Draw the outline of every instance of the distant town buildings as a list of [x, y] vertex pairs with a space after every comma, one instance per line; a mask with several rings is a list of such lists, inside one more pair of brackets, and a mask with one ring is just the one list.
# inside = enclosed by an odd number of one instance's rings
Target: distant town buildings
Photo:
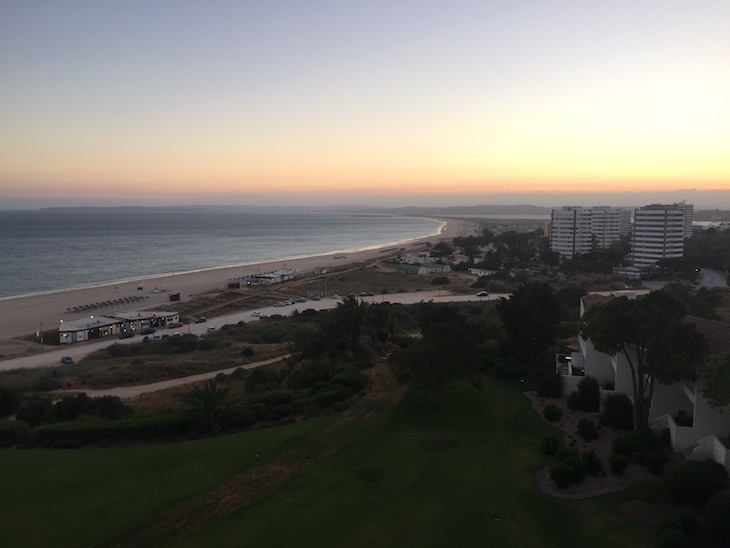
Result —
[[605, 248], [631, 231], [631, 210], [627, 208], [603, 207], [577, 207], [565, 206], [558, 209], [553, 209], [551, 213], [550, 233], [549, 240], [551, 250], [560, 253], [562, 257], [571, 258], [577, 254], [589, 253], [595, 246]]
[[566, 206], [552, 210], [549, 237], [550, 249], [567, 258], [590, 252], [594, 248], [605, 248], [625, 235], [632, 234], [632, 252], [630, 258], [633, 266], [637, 271], [651, 267], [661, 259], [682, 257], [684, 252], [684, 240], [692, 236], [693, 205], [682, 202], [671, 204], [654, 204], [641, 207], [634, 211], [633, 225], [631, 218], [631, 208], [599, 207], [576, 207]]
[[642, 207], [635, 210], [631, 260], [634, 268], [643, 269], [653, 266], [660, 260], [670, 258], [682, 258], [684, 253], [684, 240], [692, 236], [693, 205], [682, 202], [668, 205], [655, 204]]

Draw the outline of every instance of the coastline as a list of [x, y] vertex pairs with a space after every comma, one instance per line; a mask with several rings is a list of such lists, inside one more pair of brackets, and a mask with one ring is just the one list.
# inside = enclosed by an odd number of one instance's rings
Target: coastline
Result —
[[[71, 320], [87, 317], [89, 313], [71, 313], [66, 311], [74, 307], [128, 297], [144, 297], [144, 300], [116, 310], [122, 311], [151, 309], [169, 301], [169, 293], [179, 293], [183, 302], [196, 295], [224, 289], [230, 279], [287, 268], [302, 273], [310, 273], [317, 269], [325, 269], [378, 258], [393, 248], [416, 246], [432, 239], [443, 240], [473, 233], [475, 224], [466, 220], [438, 218], [442, 224], [437, 232], [411, 240], [366, 247], [349, 251], [333, 251], [324, 255], [303, 256], [258, 263], [249, 263], [177, 273], [150, 276], [92, 286], [40, 293], [0, 299], [0, 339], [10, 339], [34, 333], [40, 330], [53, 330], [58, 328], [62, 320]], [[160, 293], [150, 293], [155, 287], [168, 290]], [[104, 311], [98, 311], [96, 315], [103, 315]]]

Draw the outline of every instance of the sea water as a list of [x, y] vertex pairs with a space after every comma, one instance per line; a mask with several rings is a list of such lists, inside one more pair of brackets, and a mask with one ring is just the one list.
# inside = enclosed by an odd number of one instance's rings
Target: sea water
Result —
[[283, 265], [286, 259], [393, 244], [437, 233], [440, 221], [420, 218], [324, 212], [274, 211], [244, 212], [232, 210], [172, 208], [59, 208], [33, 211], [0, 211], [0, 298], [100, 284], [151, 276], [242, 264], [281, 260]]

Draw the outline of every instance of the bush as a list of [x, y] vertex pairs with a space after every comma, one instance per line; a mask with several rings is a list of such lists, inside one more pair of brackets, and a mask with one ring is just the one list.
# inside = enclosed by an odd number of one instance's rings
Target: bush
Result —
[[603, 400], [603, 412], [600, 417], [600, 423], [606, 426], [610, 426], [618, 430], [629, 431], [633, 429], [634, 422], [633, 409], [633, 404], [629, 396], [623, 393], [616, 393], [605, 396]]
[[715, 462], [706, 461], [689, 463], [674, 470], [668, 478], [668, 484], [669, 494], [672, 500], [681, 503], [685, 503], [696, 508], [701, 508], [717, 493], [727, 487], [727, 473], [723, 466]]
[[347, 388], [353, 393], [358, 392], [365, 388], [368, 382], [368, 378], [360, 372], [360, 370], [354, 367], [351, 367], [333, 376], [330, 380], [330, 384], [338, 384]]
[[[701, 524], [698, 515], [688, 510], [682, 510], [676, 517], [675, 519], [684, 533], [689, 537], [697, 535], [701, 529]], [[730, 508], [723, 510], [727, 516], [727, 512]]]
[[588, 474], [594, 477], [602, 477], [604, 474], [602, 462], [598, 456], [595, 451], [591, 450], [591, 451], [583, 453], [582, 457], [587, 466]]
[[648, 467], [651, 472], [656, 475], [660, 475], [662, 472], [670, 454], [664, 450], [658, 450], [646, 454], [643, 459], [644, 465]]
[[550, 477], [558, 488], [562, 489], [567, 487], [572, 483], [575, 476], [574, 469], [569, 465], [563, 462], [559, 462], [550, 467]]
[[237, 380], [242, 380], [245, 378], [246, 374], [246, 370], [242, 367], [237, 367], [232, 373], [232, 377]]
[[588, 475], [589, 471], [588, 465], [582, 457], [578, 455], [576, 450], [576, 455], [572, 455], [566, 458], [563, 462], [568, 465], [572, 467], [574, 472], [574, 476], [573, 481], [577, 483], [581, 482]]
[[7, 417], [17, 412], [21, 405], [21, 394], [16, 390], [4, 388], [0, 388], [0, 417]]
[[578, 393], [577, 391], [572, 391], [574, 392], [571, 392], [568, 398], [567, 403], [568, 408], [572, 410], [579, 410], [580, 408], [579, 398]]
[[31, 400], [22, 405], [16, 414], [16, 419], [27, 422], [32, 427], [36, 427], [43, 421], [45, 417], [51, 413], [53, 406], [49, 399], [43, 399], [41, 400]]
[[433, 277], [432, 284], [435, 285], [445, 285], [450, 284], [450, 281], [448, 277], [444, 276]]
[[245, 347], [241, 352], [242, 357], [246, 357], [246, 358], [254, 356], [255, 352], [253, 348], [249, 347]]
[[612, 442], [612, 449], [614, 453], [620, 454], [629, 459], [633, 456], [631, 455], [638, 449], [637, 435], [633, 433], [616, 436]]
[[263, 394], [260, 399], [260, 401], [266, 404], [267, 408], [270, 408], [291, 403], [294, 398], [294, 393], [290, 390], [276, 390]]
[[708, 502], [702, 514], [702, 522], [708, 537], [719, 546], [726, 546], [730, 545], [730, 521], [727, 516], [730, 516], [730, 490], [725, 489], [715, 494]]
[[578, 423], [578, 432], [581, 437], [582, 438], [587, 441], [598, 439], [599, 435], [597, 428], [595, 424], [592, 420], [586, 419], [580, 419]]
[[612, 453], [609, 457], [609, 464], [611, 465], [612, 473], [615, 475], [621, 475], [627, 467], [629, 462], [626, 456], [622, 454], [618, 453]]
[[553, 372], [542, 373], [536, 392], [538, 397], [560, 398], [562, 395], [562, 377], [559, 373]]
[[579, 382], [577, 391], [578, 405], [578, 409], [587, 412], [598, 412], [600, 405], [600, 387], [597, 379], [588, 376], [584, 378]]
[[577, 449], [570, 447], [562, 447], [557, 451], [556, 456], [557, 460], [563, 462], [569, 459], [580, 458], [580, 454]]
[[541, 450], [543, 454], [550, 455], [555, 455], [561, 447], [561, 443], [557, 436], [549, 435], [542, 439], [541, 446]]
[[30, 431], [30, 426], [28, 423], [21, 420], [0, 420], [0, 446], [6, 447], [26, 440]]
[[545, 419], [551, 422], [555, 422], [559, 421], [562, 415], [562, 410], [555, 405], [551, 403], [546, 406], [543, 411], [543, 415]]

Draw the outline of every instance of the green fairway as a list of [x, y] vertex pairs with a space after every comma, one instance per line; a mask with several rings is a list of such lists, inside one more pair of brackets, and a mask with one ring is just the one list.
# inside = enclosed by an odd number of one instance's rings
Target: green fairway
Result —
[[624, 519], [614, 510], [619, 494], [586, 501], [562, 501], [543, 494], [535, 487], [534, 472], [550, 462], [537, 449], [540, 439], [553, 430], [536, 416], [525, 397], [506, 387], [489, 383], [481, 394], [466, 384], [450, 391], [436, 408], [419, 393], [410, 392], [389, 419], [365, 437], [351, 441], [347, 446], [286, 483], [259, 502], [213, 522], [186, 538], [171, 540], [170, 546], [290, 546], [303, 544], [317, 546], [644, 546], [652, 530]]
[[198, 494], [206, 491], [240, 471], [270, 460], [333, 422], [328, 418], [186, 443], [120, 448], [69, 450], [0, 450], [0, 516], [0, 546], [89, 546], [105, 541]]

